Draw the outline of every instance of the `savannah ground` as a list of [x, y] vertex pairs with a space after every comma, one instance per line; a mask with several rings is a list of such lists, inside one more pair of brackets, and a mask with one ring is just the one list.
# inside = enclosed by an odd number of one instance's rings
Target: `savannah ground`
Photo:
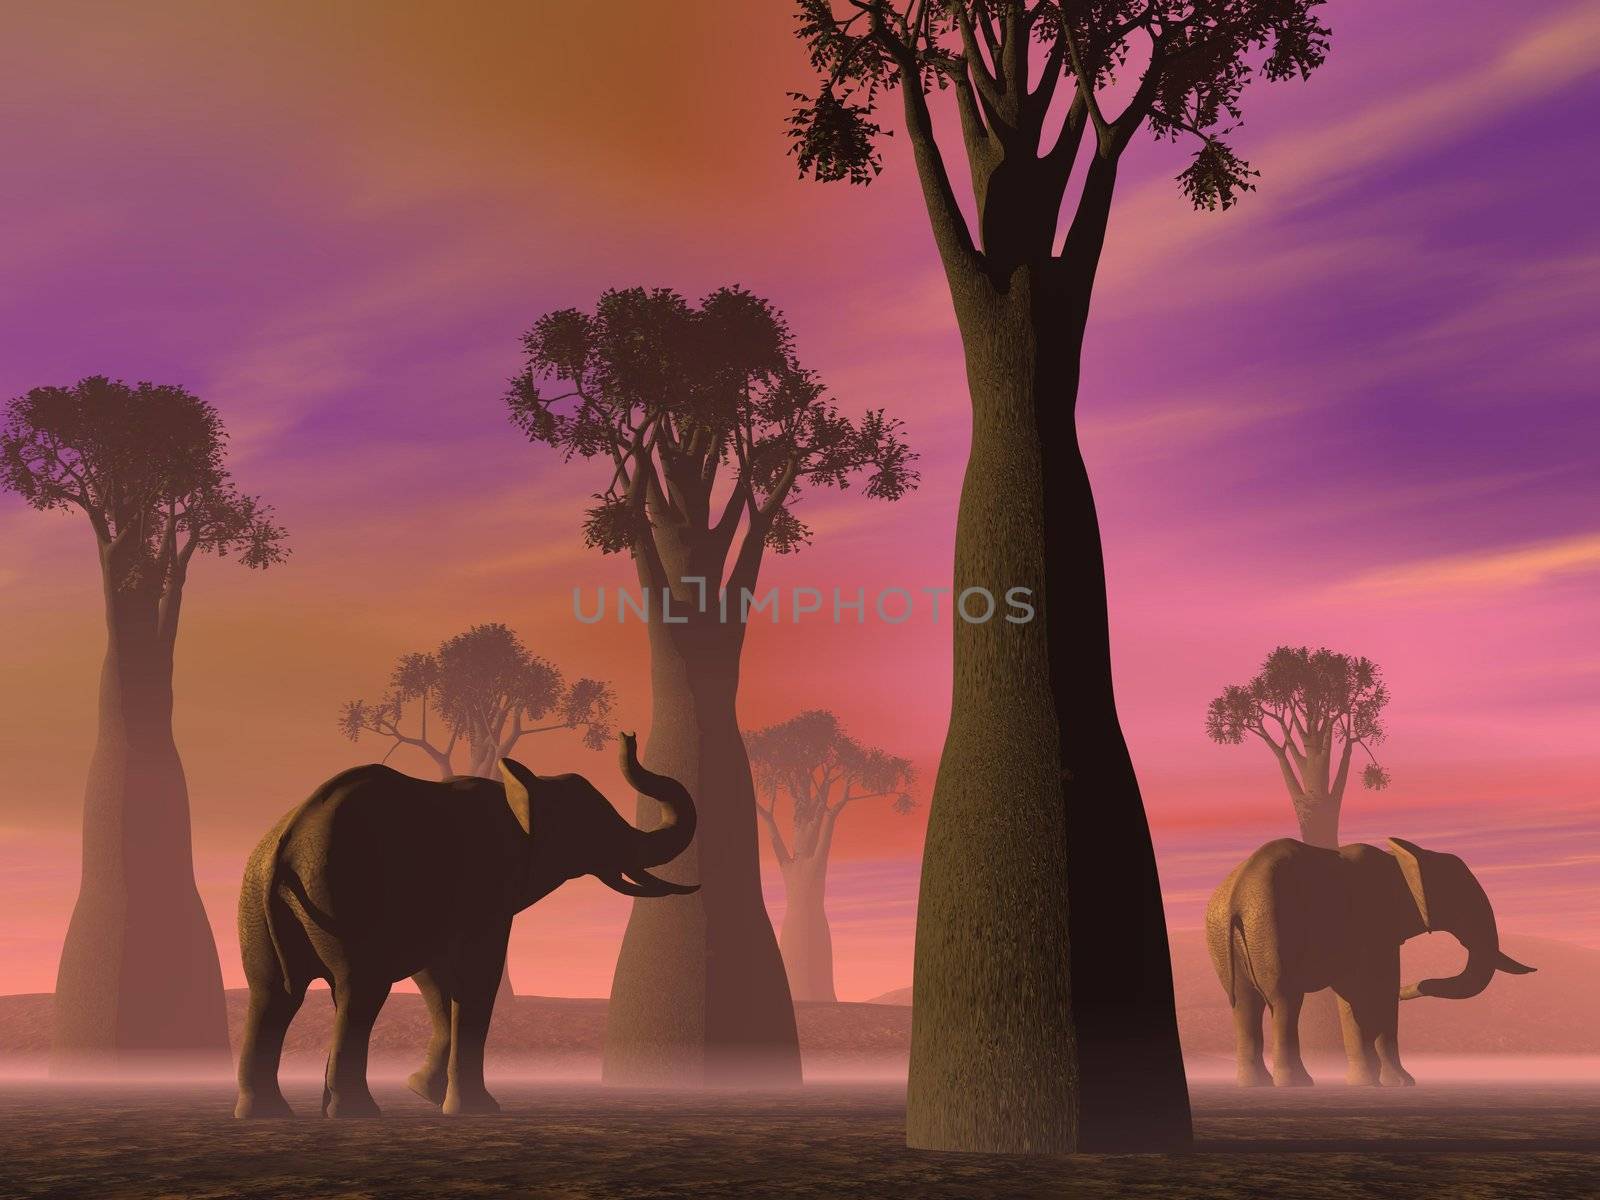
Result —
[[818, 1084], [790, 1093], [683, 1093], [606, 1089], [587, 1083], [498, 1083], [503, 1113], [487, 1118], [447, 1119], [407, 1093], [398, 1077], [376, 1077], [372, 1088], [386, 1115], [375, 1122], [318, 1119], [319, 1081], [300, 1073], [285, 1081], [285, 1093], [302, 1117], [291, 1122], [235, 1122], [225, 1081], [92, 1087], [16, 1080], [0, 1083], [0, 1129], [5, 1131], [0, 1197], [394, 1197], [553, 1195], [571, 1197], [857, 1196], [1278, 1197], [1594, 1197], [1600, 1194], [1600, 1083], [1428, 1085], [1402, 1090], [1349, 1089], [1338, 1083], [1305, 1090], [1239, 1090], [1224, 1084], [1194, 1084], [1196, 1150], [1184, 1155], [1011, 1158], [907, 1151], [902, 1082]]

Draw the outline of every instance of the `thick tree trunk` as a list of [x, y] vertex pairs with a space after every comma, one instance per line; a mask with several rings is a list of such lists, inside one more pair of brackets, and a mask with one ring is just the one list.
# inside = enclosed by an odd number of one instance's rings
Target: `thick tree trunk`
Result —
[[97, 739], [90, 765], [85, 798], [81, 887], [63, 947], [56, 987], [52, 1069], [57, 1073], [126, 1071], [153, 1064], [227, 1069], [229, 1042], [219, 960], [210, 926], [195, 885], [186, 781], [172, 734], [172, 646], [157, 633], [154, 598], [143, 592], [118, 592], [108, 587], [108, 649], [102, 670]]
[[495, 1012], [505, 1013], [509, 1012], [515, 996], [509, 976], [509, 963], [503, 967], [496, 997]]
[[1327, 797], [1317, 797], [1308, 793], [1303, 804], [1296, 805], [1296, 814], [1299, 826], [1301, 840], [1311, 845], [1337, 850], [1339, 843], [1339, 804]]
[[1037, 612], [1031, 623], [954, 621], [954, 682], [951, 720], [931, 802], [918, 911], [907, 1134], [911, 1147], [1012, 1153], [1176, 1149], [1191, 1140], [1188, 1101], [1176, 1026], [1167, 935], [1154, 857], [1141, 797], [1114, 707], [1102, 552], [1092, 493], [1077, 442], [1073, 412], [1087, 287], [1075, 300], [1033, 294], [1028, 272], [1018, 271], [1008, 293], [956, 294], [974, 410], [972, 447], [961, 495], [954, 572], [954, 592], [980, 586], [995, 594], [1002, 614], [1007, 589], [1030, 588]]
[[[1324, 1058], [1343, 1054], [1342, 1027], [1335, 994], [1330, 988], [1306, 995], [1299, 1019], [1300, 1042], [1303, 1055]], [[1340, 801], [1313, 788], [1302, 793], [1295, 805], [1301, 840], [1311, 845], [1337, 850], [1339, 843]], [[1319, 763], [1313, 758], [1308, 764], [1308, 776], [1318, 769]], [[1327, 759], [1324, 755], [1319, 765], [1325, 774]]]
[[831, 932], [825, 909], [826, 859], [818, 854], [783, 865], [786, 907], [780, 938], [780, 948], [792, 996], [795, 1001], [836, 1002]]
[[[642, 762], [650, 769], [683, 782], [699, 811], [697, 833], [688, 851], [654, 873], [675, 881], [701, 884], [692, 895], [635, 900], [616, 967], [604, 1039], [603, 1078], [608, 1084], [691, 1085], [798, 1085], [801, 1075], [795, 1020], [783, 965], [761, 893], [753, 784], [735, 710], [742, 631], [736, 623], [719, 624], [714, 600], [709, 613], [681, 625], [661, 625], [654, 610], [650, 627], [653, 695], [652, 725]], [[649, 830], [660, 823], [660, 805], [640, 795], [637, 824]], [[695, 591], [688, 590], [684, 607], [693, 606]]]

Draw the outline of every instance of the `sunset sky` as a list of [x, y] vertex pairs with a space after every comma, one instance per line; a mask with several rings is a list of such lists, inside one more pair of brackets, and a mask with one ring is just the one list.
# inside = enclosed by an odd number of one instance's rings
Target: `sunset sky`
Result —
[[[380, 695], [393, 659], [479, 622], [504, 621], [566, 672], [612, 680], [624, 729], [649, 724], [644, 627], [573, 620], [571, 590], [630, 583], [631, 567], [583, 548], [580, 515], [606, 474], [526, 444], [501, 401], [522, 332], [541, 313], [632, 284], [671, 286], [692, 297], [739, 282], [786, 310], [801, 354], [847, 410], [887, 407], [921, 455], [922, 488], [893, 506], [849, 492], [803, 500], [815, 545], [765, 567], [764, 582], [845, 591], [946, 586], [969, 422], [959, 345], [902, 136], [889, 140], [883, 176], [869, 189], [800, 181], [785, 144], [786, 94], [812, 82], [783, 0], [615, 4], [45, 4], [8, 10], [0, 67], [0, 399], [96, 373], [184, 385], [216, 405], [229, 427], [235, 478], [276, 507], [294, 554], [264, 575], [208, 560], [191, 572], [179, 648], [176, 725], [194, 811], [196, 869], [230, 987], [241, 984], [232, 908], [245, 854], [273, 820], [333, 773], [388, 749], [345, 742], [334, 726], [341, 701]], [[1600, 404], [1600, 238], [1591, 215], [1600, 163], [1586, 114], [1600, 103], [1600, 9], [1586, 0], [1413, 6], [1334, 0], [1332, 58], [1310, 83], [1253, 86], [1238, 148], [1263, 174], [1257, 191], [1228, 213], [1194, 214], [1171, 182], [1188, 150], [1143, 138], [1129, 152], [1091, 324], [1080, 418], [1106, 541], [1119, 704], [1155, 835], [1172, 926], [1193, 926], [1214, 883], [1255, 845], [1296, 828], [1274, 764], [1262, 746], [1212, 746], [1201, 724], [1207, 700], [1284, 641], [1369, 655], [1390, 685], [1389, 791], [1346, 796], [1344, 841], [1400, 836], [1464, 855], [1495, 900], [1502, 928], [1600, 946]], [[0, 992], [49, 990], [78, 879], [78, 826], [103, 636], [93, 537], [82, 515], [41, 514], [0, 495]], [[922, 610], [908, 623], [756, 625], [746, 648], [740, 716], [749, 728], [828, 706], [861, 738], [917, 760], [927, 801], [949, 706], [949, 627]], [[908, 983], [924, 806], [908, 817], [857, 805], [841, 823], [830, 890], [841, 999], [862, 999]], [[583, 880], [517, 919], [511, 971], [521, 992], [604, 996], [629, 901]], [[582, 770], [622, 802], [613, 757], [547, 733], [517, 752], [536, 771]]]

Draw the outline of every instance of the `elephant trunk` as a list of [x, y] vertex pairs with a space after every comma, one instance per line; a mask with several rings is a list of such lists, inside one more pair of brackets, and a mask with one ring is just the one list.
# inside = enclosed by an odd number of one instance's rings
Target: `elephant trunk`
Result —
[[694, 836], [697, 820], [695, 805], [687, 790], [678, 781], [649, 771], [639, 762], [635, 736], [623, 733], [620, 737], [620, 767], [625, 780], [638, 792], [657, 801], [663, 808], [662, 824], [650, 831], [635, 831], [634, 867], [645, 868], [668, 863], [688, 848]]
[[1497, 948], [1481, 946], [1469, 949], [1468, 961], [1462, 971], [1451, 977], [1425, 979], [1402, 989], [1400, 999], [1410, 999], [1427, 996], [1449, 999], [1466, 999], [1476, 996], [1487, 987], [1496, 971]]
[[1449, 924], [1438, 927], [1454, 936], [1468, 949], [1468, 960], [1456, 976], [1427, 979], [1402, 988], [1399, 996], [1402, 1000], [1428, 996], [1450, 999], [1467, 999], [1477, 996], [1486, 988], [1497, 971], [1524, 975], [1534, 969], [1512, 960], [1499, 950], [1497, 926], [1491, 905], [1476, 880], [1468, 876], [1471, 886], [1464, 886], [1451, 908]]

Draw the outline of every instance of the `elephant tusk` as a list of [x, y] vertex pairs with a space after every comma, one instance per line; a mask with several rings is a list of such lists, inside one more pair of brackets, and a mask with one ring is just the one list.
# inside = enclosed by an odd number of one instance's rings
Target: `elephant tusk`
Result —
[[700, 884], [681, 884], [659, 878], [648, 871], [641, 868], [624, 871], [626, 877], [646, 887], [657, 890], [652, 894], [663, 895], [671, 894], [682, 895], [691, 894], [699, 890]]
[[619, 874], [605, 875], [596, 874], [596, 878], [610, 888], [622, 894], [637, 898], [652, 897], [657, 894], [642, 886], [628, 881]]
[[653, 882], [647, 883], [636, 882], [619, 873], [608, 875], [595, 874], [597, 878], [608, 887], [622, 894], [637, 898], [662, 898], [669, 895], [684, 894], [698, 890], [698, 885], [680, 885], [667, 882], [640, 872]]

